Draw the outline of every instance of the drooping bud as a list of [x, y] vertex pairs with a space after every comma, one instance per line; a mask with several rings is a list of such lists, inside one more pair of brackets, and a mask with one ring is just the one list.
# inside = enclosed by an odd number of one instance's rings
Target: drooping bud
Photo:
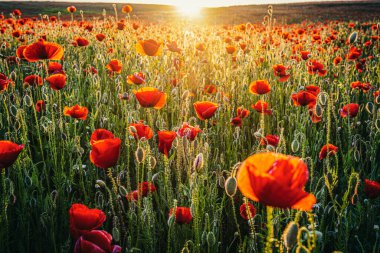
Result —
[[288, 251], [297, 243], [298, 228], [299, 229], [297, 224], [293, 221], [289, 223], [288, 224], [283, 233], [283, 236], [284, 244]]

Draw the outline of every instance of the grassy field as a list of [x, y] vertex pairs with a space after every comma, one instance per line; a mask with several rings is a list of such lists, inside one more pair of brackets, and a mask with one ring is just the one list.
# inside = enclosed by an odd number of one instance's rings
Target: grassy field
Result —
[[[205, 17], [195, 21], [177, 16], [172, 7], [132, 5], [132, 13], [126, 6], [105, 4], [39, 3], [1, 3], [0, 33], [0, 253], [44, 253], [193, 252], [277, 252], [298, 253], [343, 252], [380, 253], [380, 62], [378, 3], [304, 4], [223, 8], [206, 10]], [[69, 5], [76, 5], [76, 12], [68, 13]], [[99, 15], [105, 8], [106, 15]]]

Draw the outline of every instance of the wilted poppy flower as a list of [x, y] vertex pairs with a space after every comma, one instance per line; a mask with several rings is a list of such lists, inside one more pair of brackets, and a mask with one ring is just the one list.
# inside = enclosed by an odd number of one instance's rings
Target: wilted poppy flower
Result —
[[100, 135], [96, 134], [98, 139], [96, 141], [94, 136], [91, 141], [92, 149], [90, 153], [90, 161], [96, 166], [100, 168], [106, 169], [115, 166], [119, 158], [120, 152], [121, 140], [112, 136], [108, 133]]
[[69, 6], [68, 8], [67, 6], [67, 10], [69, 13], [73, 13], [77, 11], [76, 7], [74, 6]]
[[250, 111], [241, 106], [237, 108], [237, 117], [244, 118], [248, 117], [250, 113]]
[[74, 249], [74, 253], [121, 253], [122, 251], [121, 247], [117, 245], [112, 245], [112, 236], [107, 232], [103, 230], [92, 230], [87, 233], [80, 236], [78, 240], [76, 241]]
[[211, 84], [207, 85], [205, 85], [204, 88], [204, 92], [207, 94], [215, 94], [217, 90], [215, 85]]
[[249, 92], [256, 95], [260, 95], [265, 94], [270, 92], [271, 88], [267, 80], [259, 80], [252, 82], [249, 87]]
[[277, 135], [266, 135], [265, 138], [261, 138], [260, 140], [260, 144], [263, 145], [270, 145], [276, 147], [278, 146], [280, 139], [281, 138]]
[[50, 84], [50, 87], [55, 90], [60, 90], [64, 88], [66, 84], [66, 75], [62, 74], [54, 74], [44, 79]]
[[356, 82], [352, 82], [350, 86], [351, 86], [351, 88], [355, 89], [359, 89], [363, 91], [365, 94], [369, 89], [370, 91], [371, 86], [370, 83], [362, 83], [359, 81], [354, 81]]
[[162, 44], [152, 39], [148, 39], [150, 40], [141, 40], [137, 42], [136, 46], [136, 50], [139, 54], [143, 55], [152, 56], [157, 56], [161, 54], [162, 52]]
[[9, 79], [8, 78], [5, 74], [1, 73], [0, 74], [0, 92], [4, 91], [5, 89], [6, 91], [9, 85], [10, 84], [13, 82], [11, 81], [13, 80]]
[[362, 50], [355, 47], [351, 47], [348, 54], [347, 55], [347, 59], [352, 61], [356, 60], [361, 56]]
[[42, 86], [43, 82], [42, 78], [40, 76], [36, 75], [30, 75], [24, 78], [24, 85], [29, 85], [34, 87], [38, 86]]
[[272, 114], [272, 110], [268, 109], [268, 103], [260, 100], [256, 102], [254, 106], [252, 103], [251, 107], [255, 110], [260, 113], [262, 113], [270, 115]]
[[138, 188], [137, 190], [131, 192], [126, 195], [127, 200], [137, 201], [140, 197], [144, 197], [148, 196], [149, 193], [152, 193], [157, 190], [153, 183], [149, 182], [141, 182], [143, 183], [139, 183]]
[[146, 83], [145, 82], [145, 75], [141, 72], [137, 72], [139, 73], [134, 73], [133, 75], [129, 75], [127, 78], [127, 83], [130, 84], [134, 84], [138, 85]]
[[175, 219], [176, 223], [181, 224], [189, 224], [192, 219], [193, 218], [191, 212], [190, 208], [186, 207], [176, 207], [175, 212], [174, 212], [174, 208], [170, 209], [169, 216], [173, 215], [173, 211], [174, 213]]
[[368, 198], [373, 199], [378, 197], [379, 195], [380, 197], [380, 183], [371, 180], [365, 179], [365, 192]]
[[70, 116], [73, 118], [84, 120], [86, 120], [88, 113], [88, 108], [83, 106], [76, 105], [72, 107], [69, 107], [65, 106], [64, 111], [64, 115], [66, 116]]
[[23, 144], [21, 145], [16, 144], [10, 141], [2, 140], [0, 140], [0, 169], [6, 168], [11, 166], [16, 160], [18, 157], [19, 153], [23, 150], [24, 146]]
[[82, 37], [78, 37], [74, 39], [75, 42], [77, 46], [84, 47], [89, 45], [89, 41], [86, 39]]
[[[254, 207], [251, 203], [248, 203], [248, 208], [247, 207], [247, 206], [244, 202], [240, 207], [239, 212], [240, 210], [240, 214], [243, 219], [247, 220], [250, 218], [248, 217], [253, 218], [254, 218], [255, 214], [256, 216], [256, 211]], [[248, 213], [247, 210], [247, 208], [248, 209]]]
[[86, 205], [74, 203], [71, 207], [69, 211], [70, 227], [70, 233], [73, 238], [76, 239], [80, 236], [100, 227], [104, 222], [106, 220], [106, 216], [102, 210], [96, 209], [89, 209]]
[[309, 104], [308, 107], [308, 111], [311, 119], [313, 123], [317, 123], [321, 121], [322, 117], [322, 115], [318, 114], [316, 108], [317, 108], [315, 104]]
[[24, 53], [23, 55], [24, 49], [28, 46], [24, 45], [22, 45], [18, 47], [16, 51], [16, 56], [21, 59], [24, 60], [25, 60]]
[[304, 191], [304, 187], [308, 179], [308, 170], [306, 164], [299, 158], [270, 152], [265, 153], [258, 153], [247, 158], [241, 165], [237, 173], [237, 180], [238, 186], [242, 194], [251, 200], [256, 201], [268, 206], [283, 208], [288, 208], [304, 210], [311, 210], [316, 201], [315, 196]]
[[356, 116], [358, 114], [359, 108], [359, 104], [354, 103], [350, 103], [350, 104], [345, 105], [339, 110], [340, 116], [344, 118], [348, 116], [352, 118]]
[[156, 109], [161, 109], [165, 105], [167, 97], [167, 94], [161, 91], [156, 88], [150, 87], [144, 87], [137, 90], [133, 90], [133, 92], [142, 107], [152, 107]]
[[133, 9], [131, 5], [124, 5], [122, 8], [122, 13], [131, 13]]
[[321, 149], [319, 155], [319, 159], [321, 160], [325, 158], [329, 155], [334, 155], [338, 151], [338, 147], [335, 146], [331, 144], [326, 144], [328, 145], [324, 145]]
[[98, 70], [94, 67], [92, 66], [90, 66], [83, 70], [84, 73], [93, 74], [98, 74]]
[[181, 137], [187, 136], [186, 137], [187, 139], [191, 141], [193, 141], [196, 137], [198, 134], [199, 133], [203, 131], [198, 127], [200, 126], [191, 126], [189, 123], [185, 122], [184, 122], [181, 127], [181, 128], [178, 129], [177, 134]]
[[208, 101], [204, 101], [202, 102], [198, 101], [193, 104], [197, 117], [201, 120], [205, 120], [211, 118], [215, 113], [219, 106], [217, 103], [215, 103]]
[[105, 35], [100, 33], [101, 34], [97, 34], [96, 37], [96, 38], [98, 41], [102, 41], [107, 37]]
[[46, 105], [44, 101], [42, 100], [38, 100], [36, 103], [35, 108], [37, 112], [40, 112], [45, 110], [46, 109]]
[[280, 77], [279, 81], [281, 82], [285, 82], [290, 78], [290, 74], [287, 74], [286, 71], [290, 68], [288, 67], [283, 66], [285, 65], [278, 64], [274, 66], [273, 65], [274, 75]]
[[324, 68], [323, 64], [318, 62], [315, 60], [309, 60], [306, 64], [308, 69], [308, 73], [312, 75], [317, 74], [320, 76], [325, 76], [327, 74], [327, 70], [325, 69]]
[[131, 135], [136, 139], [134, 140], [139, 140], [143, 139], [148, 140], [152, 138], [153, 136], [153, 132], [151, 128], [147, 125], [144, 124], [143, 121], [138, 122], [140, 123], [133, 123], [129, 124], [129, 131]]
[[121, 73], [122, 67], [122, 65], [120, 61], [116, 59], [112, 59], [106, 67], [109, 71], [111, 73]]
[[23, 54], [26, 60], [30, 62], [34, 62], [39, 60], [43, 60], [47, 59], [52, 60], [61, 60], [63, 56], [64, 51], [62, 47], [59, 45], [55, 43], [42, 41], [43, 42], [40, 41], [29, 45], [24, 49]]
[[170, 150], [172, 146], [172, 142], [173, 142], [177, 135], [176, 132], [172, 131], [159, 131], [157, 132], [158, 136], [158, 147], [159, 151], [167, 156], [168, 156]]

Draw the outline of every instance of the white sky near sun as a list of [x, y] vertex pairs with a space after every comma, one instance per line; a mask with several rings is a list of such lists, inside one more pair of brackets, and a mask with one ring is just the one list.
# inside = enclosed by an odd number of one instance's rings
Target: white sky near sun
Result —
[[[80, 2], [101, 2], [124, 3], [129, 3], [134, 4], [132, 3], [149, 4], [163, 4], [179, 6], [187, 6], [208, 7], [212, 7], [227, 6], [238, 5], [261, 4], [270, 4], [283, 3], [306, 2], [320, 2], [321, 0], [130, 0], [131, 1], [125, 0], [120, 1], [114, 0], [76, 0], [72, 1], [66, 0], [48, 0], [54, 2], [73, 2], [71, 3]], [[338, 0], [323, 0], [321, 1], [329, 1], [333, 2]], [[27, 2], [30, 0], [18, 0], [23, 2]], [[4, 0], [7, 1], [14, 1], [12, 0]], [[47, 0], [41, 0], [45, 1]]]

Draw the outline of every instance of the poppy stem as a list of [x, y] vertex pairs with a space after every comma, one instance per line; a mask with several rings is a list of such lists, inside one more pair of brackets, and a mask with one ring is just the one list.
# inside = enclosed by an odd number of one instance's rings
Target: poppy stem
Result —
[[117, 192], [117, 185], [115, 179], [113, 177], [111, 168], [108, 168], [107, 171], [107, 175], [111, 181], [112, 182], [113, 190], [116, 195]]
[[272, 224], [273, 216], [273, 207], [267, 206], [267, 231], [268, 229], [267, 239], [266, 243], [265, 252], [273, 252], [272, 249], [272, 245], [271, 247], [272, 240], [274, 236], [273, 223]]
[[4, 222], [4, 229], [7, 235], [8, 233], [7, 215], [8, 199], [8, 198], [6, 195], [6, 177], [5, 168], [2, 168], [1, 175], [2, 180], [3, 196], [3, 201], [4, 201], [2, 209], [2, 214], [0, 217], [0, 224]]

